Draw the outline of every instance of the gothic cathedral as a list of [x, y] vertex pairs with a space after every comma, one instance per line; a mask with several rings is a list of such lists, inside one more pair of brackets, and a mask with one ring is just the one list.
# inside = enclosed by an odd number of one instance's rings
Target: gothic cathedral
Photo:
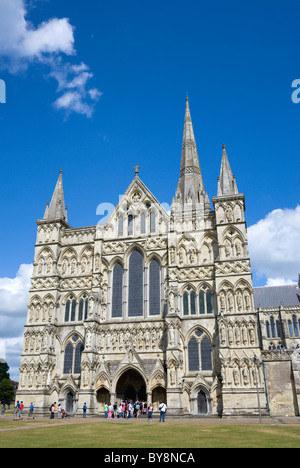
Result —
[[[67, 220], [61, 171], [52, 199], [38, 225], [32, 282], [30, 292], [17, 398], [27, 405], [34, 401], [37, 413], [47, 413], [52, 402], [60, 403], [68, 413], [81, 414], [83, 403], [87, 403], [90, 415], [102, 415], [105, 403], [113, 403], [128, 399], [152, 402], [156, 411], [161, 402], [167, 402], [169, 415], [249, 416], [258, 414], [259, 408], [263, 414], [298, 414], [298, 343], [300, 331], [299, 287], [290, 292], [292, 303], [262, 304], [266, 290], [253, 288], [247, 238], [244, 195], [239, 192], [224, 145], [216, 196], [210, 201], [204, 186], [187, 98], [179, 182], [168, 213], [139, 178], [139, 167], [136, 165], [134, 179], [105, 223], [90, 227], [72, 228]], [[290, 368], [294, 370], [293, 385], [290, 376]], [[282, 380], [282, 386], [278, 382], [278, 374]]]

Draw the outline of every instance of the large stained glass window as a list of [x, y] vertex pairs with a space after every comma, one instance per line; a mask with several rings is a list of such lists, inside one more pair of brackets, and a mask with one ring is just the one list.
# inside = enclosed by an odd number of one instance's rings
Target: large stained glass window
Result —
[[149, 315], [151, 316], [156, 315], [160, 315], [161, 300], [160, 293], [160, 266], [157, 260], [154, 259], [150, 264], [149, 271]]
[[128, 317], [136, 317], [143, 316], [143, 303], [144, 299], [143, 288], [143, 272], [144, 266], [143, 257], [142, 253], [138, 250], [134, 250], [131, 255], [129, 261], [129, 287], [128, 310]]
[[212, 356], [211, 343], [208, 337], [198, 328], [192, 335], [189, 341], [188, 346], [188, 351], [189, 371], [191, 372], [200, 370], [205, 371], [212, 371]]
[[121, 318], [122, 316], [122, 307], [123, 299], [122, 301], [123, 294], [122, 296], [123, 290], [123, 268], [121, 264], [117, 263], [114, 268], [113, 273], [113, 279], [112, 302], [112, 317], [115, 318]]

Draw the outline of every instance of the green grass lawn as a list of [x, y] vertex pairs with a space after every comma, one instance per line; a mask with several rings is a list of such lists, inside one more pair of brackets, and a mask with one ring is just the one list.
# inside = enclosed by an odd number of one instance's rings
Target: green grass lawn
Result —
[[[38, 421], [28, 423], [24, 421], [0, 423], [0, 429], [18, 426], [19, 430], [0, 432], [1, 448], [102, 448], [186, 448], [300, 448], [300, 426], [284, 425], [231, 425], [225, 423], [221, 425], [207, 424], [171, 424], [167, 425], [153, 424], [112, 424], [105, 422], [75, 424], [51, 427], [51, 422], [45, 427], [37, 428]], [[26, 428], [30, 423], [30, 429]]]

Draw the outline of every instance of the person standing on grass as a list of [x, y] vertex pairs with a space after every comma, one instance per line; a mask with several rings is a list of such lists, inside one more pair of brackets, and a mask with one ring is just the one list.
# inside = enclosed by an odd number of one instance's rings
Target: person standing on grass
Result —
[[50, 419], [53, 419], [54, 421], [55, 408], [55, 404], [52, 404], [50, 410], [51, 414]]
[[28, 419], [32, 419], [30, 418], [34, 419], [34, 406], [32, 402], [29, 408], [28, 417]]
[[153, 408], [152, 402], [149, 406], [148, 411], [148, 421], [151, 422], [152, 422]]
[[165, 422], [165, 415], [167, 408], [166, 404], [164, 402], [159, 406], [160, 414], [160, 422]]
[[22, 412], [24, 408], [23, 400], [22, 402], [21, 400], [19, 411], [19, 420], [20, 420], [24, 419], [22, 417]]
[[137, 402], [135, 407], [136, 409], [136, 418], [138, 418], [139, 414], [140, 406], [139, 402]]
[[2, 403], [1, 412], [1, 416], [5, 416], [6, 406], [4, 402]]
[[13, 415], [14, 413], [14, 418], [12, 419], [18, 419], [18, 415], [20, 407], [20, 403], [18, 400], [15, 408], [14, 411]]
[[105, 419], [109, 418], [108, 417], [108, 406], [106, 402], [104, 405], [104, 409]]
[[86, 418], [87, 410], [87, 408], [86, 401], [83, 406], [83, 418]]

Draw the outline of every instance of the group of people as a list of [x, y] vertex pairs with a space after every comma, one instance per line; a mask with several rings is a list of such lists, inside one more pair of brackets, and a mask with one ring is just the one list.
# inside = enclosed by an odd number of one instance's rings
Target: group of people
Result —
[[[146, 415], [148, 412], [148, 421], [152, 423], [153, 410], [153, 406], [152, 402], [147, 408], [147, 403], [138, 401], [133, 402], [132, 400], [124, 400], [118, 405], [116, 402], [114, 405], [105, 403], [104, 410], [105, 419], [120, 418], [130, 419], [133, 418], [137, 418], [141, 415]], [[50, 419], [54, 420], [56, 411], [58, 419], [63, 419], [69, 417], [68, 413], [65, 410], [60, 403], [56, 408], [56, 401], [50, 406]], [[14, 411], [15, 419], [23, 419], [23, 415], [24, 406], [23, 401], [17, 401]], [[166, 403], [162, 403], [159, 405], [160, 417], [160, 422], [164, 422], [167, 409]], [[29, 407], [28, 419], [34, 419], [34, 406], [32, 402]], [[5, 416], [6, 407], [5, 403], [0, 402], [1, 410], [1, 416]], [[83, 409], [83, 418], [86, 418], [87, 414], [87, 406], [84, 402]]]
[[116, 402], [114, 405], [105, 403], [104, 408], [105, 419], [117, 418], [121, 418], [130, 419], [134, 417], [137, 418], [141, 415], [147, 414], [148, 409], [148, 419], [152, 419], [153, 408], [151, 404], [147, 410], [147, 403], [138, 401], [133, 402], [132, 400], [124, 400], [118, 405]]
[[[137, 418], [141, 415], [146, 415], [148, 412], [148, 421], [152, 423], [153, 410], [153, 406], [152, 402], [147, 408], [147, 403], [138, 401], [133, 402], [132, 400], [124, 400], [119, 404], [115, 403], [114, 405], [105, 403], [104, 408], [104, 413], [105, 419], [120, 418], [118, 419], [124, 418], [126, 419]], [[159, 407], [160, 413], [160, 422], [164, 422], [167, 408], [166, 404], [162, 403]]]
[[54, 420], [53, 419], [55, 418], [55, 414], [57, 411], [57, 415], [58, 419], [64, 419], [70, 416], [67, 413], [64, 408], [63, 409], [60, 403], [57, 407], [56, 409], [56, 402], [55, 402], [51, 405], [50, 410], [50, 419]]
[[[17, 401], [16, 405], [13, 412], [13, 418], [16, 419], [22, 420], [23, 418], [24, 405], [23, 401]], [[31, 403], [28, 410], [28, 419], [34, 419], [34, 406], [32, 402]]]

